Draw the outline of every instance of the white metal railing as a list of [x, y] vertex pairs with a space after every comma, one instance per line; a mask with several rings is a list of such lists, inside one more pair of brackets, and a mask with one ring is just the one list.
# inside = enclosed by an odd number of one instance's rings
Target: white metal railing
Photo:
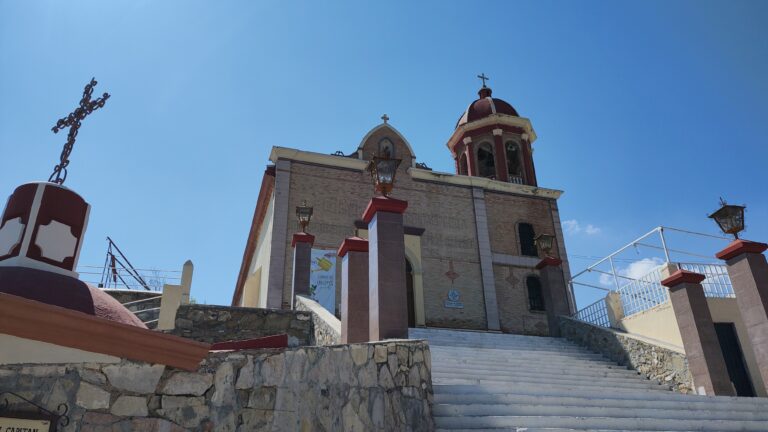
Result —
[[[663, 266], [659, 266], [639, 279], [621, 278], [631, 280], [616, 290], [620, 295], [624, 318], [629, 316], [645, 311], [669, 301], [669, 290], [660, 283], [662, 279], [661, 270]], [[706, 277], [702, 283], [706, 298], [734, 298], [735, 296], [725, 265], [717, 264], [691, 263], [676, 263], [679, 268], [701, 274]], [[581, 309], [574, 314], [574, 318], [596, 325], [607, 327], [611, 326], [605, 299], [601, 299]]]
[[638, 279], [632, 279], [616, 291], [620, 292], [624, 316], [632, 315], [643, 311], [664, 303], [669, 300], [668, 290], [659, 282], [662, 280], [659, 266], [644, 276]]
[[579, 320], [587, 322], [596, 325], [606, 327], [611, 327], [604, 298], [583, 308], [575, 313], [573, 317]]
[[725, 265], [717, 264], [685, 263], [679, 263], [680, 268], [686, 270], [705, 275], [705, 279], [702, 283], [706, 296], [712, 298], [735, 298], [735, 294]]

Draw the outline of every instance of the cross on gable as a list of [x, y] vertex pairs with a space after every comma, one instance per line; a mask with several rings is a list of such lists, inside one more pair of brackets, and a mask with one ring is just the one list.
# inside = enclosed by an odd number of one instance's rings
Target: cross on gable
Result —
[[389, 119], [389, 116], [387, 114], [383, 114], [381, 117], [381, 118], [386, 125]]
[[483, 86], [484, 89], [486, 86], [486, 80], [490, 80], [489, 79], [484, 73], [482, 73], [476, 77], [482, 80]]
[[55, 167], [48, 181], [54, 183], [63, 184], [66, 179], [69, 162], [69, 158], [82, 121], [94, 111], [104, 106], [105, 102], [110, 96], [107, 92], [95, 100], [91, 100], [93, 89], [97, 82], [93, 77], [88, 85], [85, 87], [82, 98], [78, 107], [66, 117], [59, 119], [56, 124], [52, 129], [53, 133], [57, 133], [65, 128], [69, 128], [68, 137], [60, 157], [60, 162]]

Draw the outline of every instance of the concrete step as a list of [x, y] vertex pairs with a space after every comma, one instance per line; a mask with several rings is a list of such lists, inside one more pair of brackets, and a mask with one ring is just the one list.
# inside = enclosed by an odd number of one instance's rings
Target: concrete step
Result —
[[539, 428], [546, 427], [586, 429], [611, 429], [629, 431], [641, 430], [660, 431], [711, 431], [716, 432], [747, 431], [766, 432], [766, 422], [761, 420], [755, 421], [744, 420], [740, 421], [724, 420], [644, 418], [577, 417], [573, 416], [479, 416], [451, 417], [435, 416], [435, 421], [437, 428], [446, 430], [465, 429], [472, 430], [486, 428]]
[[547, 369], [542, 370], [534, 369], [517, 369], [505, 371], [487, 370], [478, 369], [472, 370], [464, 370], [436, 368], [432, 370], [432, 376], [445, 378], [460, 377], [469, 377], [481, 379], [501, 379], [506, 381], [521, 378], [554, 377], [568, 377], [572, 379], [589, 380], [605, 379], [610, 380], [629, 380], [647, 382], [656, 382], [650, 381], [643, 376], [628, 370], [626, 374], [618, 372], [602, 371], [598, 369], [593, 372], [589, 371], [573, 370]]
[[[513, 376], [532, 373], [530, 365], [523, 365], [507, 367], [501, 366], [472, 367], [457, 365], [433, 364], [432, 373], [447, 373], [459, 376], [463, 375], [486, 376]], [[625, 377], [644, 378], [635, 371], [627, 369], [593, 368], [559, 367], [545, 367], [542, 365], [537, 365], [534, 370], [537, 374], [563, 375], [566, 374], [571, 376], [588, 377]]]
[[751, 404], [757, 409], [768, 409], [768, 398], [754, 398], [723, 396], [704, 396], [676, 393], [677, 392], [640, 391], [617, 388], [609, 389], [601, 389], [542, 385], [538, 386], [529, 384], [521, 385], [502, 385], [498, 384], [470, 385], [434, 385], [434, 391], [435, 395], [496, 395], [560, 396], [579, 398], [637, 400], [709, 402], [721, 404], [728, 403]]
[[[540, 405], [595, 407], [623, 408], [627, 409], [642, 408], [696, 410], [723, 410], [731, 412], [748, 411], [761, 411], [768, 412], [768, 399], [742, 398], [738, 400], [717, 400], [713, 398], [688, 396], [684, 398], [665, 400], [656, 393], [652, 393], [653, 399], [619, 398], [607, 398], [604, 391], [593, 395], [555, 396], [506, 393], [502, 394], [468, 394], [435, 392], [434, 397], [435, 404], [459, 405], [490, 404], [517, 404]], [[629, 396], [641, 396], [631, 392]]]
[[[444, 429], [438, 428], [435, 432], [445, 432], [450, 430], [452, 432], [508, 432], [506, 431], [513, 432], [628, 432], [624, 429], [619, 430], [615, 429], [584, 429], [562, 428], [520, 428], [512, 427], [508, 428], [502, 427], [500, 428], [488, 428], [466, 429]], [[646, 430], [634, 429], [630, 432], [659, 432]], [[692, 430], [690, 431], [675, 431], [678, 432], [698, 432]]]
[[559, 378], [521, 377], [513, 380], [474, 378], [468, 377], [447, 377], [433, 376], [432, 381], [433, 385], [507, 385], [511, 386], [542, 385], [571, 388], [593, 388], [612, 389], [618, 385], [625, 390], [640, 390], [669, 391], [669, 387], [664, 386], [647, 380], [634, 382], [630, 381], [620, 383], [598, 381], [578, 380], [574, 380], [566, 378]]
[[583, 359], [606, 360], [602, 355], [587, 351], [560, 351], [521, 349], [508, 350], [495, 348], [476, 348], [454, 347], [430, 347], [430, 349], [436, 353], [444, 353], [448, 355], [461, 356], [466, 358], [481, 359], [489, 357], [503, 357], [512, 358], [524, 356], [534, 357], [561, 358], [576, 358]]
[[432, 354], [432, 363], [435, 365], [444, 365], [449, 366], [454, 365], [488, 367], [530, 367], [534, 365], [544, 364], [550, 367], [561, 367], [568, 368], [572, 366], [577, 367], [627, 369], [627, 366], [620, 366], [615, 363], [607, 360], [567, 359], [543, 359], [535, 357], [522, 357], [511, 359], [501, 359], [488, 357], [483, 359], [467, 359], [456, 356], [449, 358], [439, 355]]
[[480, 372], [462, 374], [451, 372], [432, 371], [433, 380], [436, 378], [466, 378], [478, 380], [496, 381], [500, 383], [537, 380], [540, 382], [550, 382], [554, 380], [559, 382], [568, 381], [600, 384], [608, 387], [613, 386], [620, 386], [626, 384], [647, 384], [658, 385], [659, 383], [638, 375], [630, 376], [585, 376], [566, 373], [564, 374], [554, 374], [532, 370], [530, 371], [523, 371], [500, 373], [484, 373]]
[[733, 411], [713, 409], [697, 409], [642, 408], [636, 407], [629, 409], [622, 407], [601, 407], [595, 406], [543, 404], [545, 405], [525, 404], [434, 404], [432, 413], [436, 416], [536, 416], [629, 418], [686, 419], [711, 420], [766, 421], [768, 427], [768, 413], [763, 411]]

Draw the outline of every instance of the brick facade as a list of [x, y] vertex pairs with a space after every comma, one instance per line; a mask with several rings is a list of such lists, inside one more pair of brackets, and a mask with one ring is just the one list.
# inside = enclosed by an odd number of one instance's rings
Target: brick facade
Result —
[[[557, 240], [551, 254], [562, 259], [566, 281], [569, 275], [556, 200], [561, 192], [537, 187], [533, 173], [526, 184], [432, 172], [416, 166], [416, 158], [404, 137], [389, 124], [383, 123], [369, 132], [355, 151], [344, 155], [325, 155], [292, 149], [274, 148], [270, 159], [278, 166], [275, 187], [274, 226], [271, 251], [270, 258], [269, 308], [290, 305], [292, 258], [291, 236], [298, 228], [293, 209], [305, 199], [315, 210], [308, 232], [315, 236], [314, 248], [335, 251], [346, 237], [366, 234], [360, 221], [373, 192], [372, 180], [365, 169], [366, 161], [386, 147], [401, 163], [392, 197], [409, 202], [404, 218], [406, 236], [420, 236], [420, 251], [407, 251], [406, 256], [420, 272], [419, 285], [424, 300], [412, 302], [423, 307], [423, 321], [426, 326], [475, 329], [500, 329], [506, 332], [544, 335], [548, 333], [546, 313], [538, 311], [530, 311], [526, 277], [539, 275], [535, 268], [540, 256], [522, 256], [518, 228], [519, 223], [531, 224], [535, 233], [555, 234]], [[526, 151], [536, 136], [526, 118], [510, 117], [505, 119], [484, 119], [476, 122], [475, 137], [495, 144], [515, 140]], [[449, 153], [464, 147], [462, 135], [472, 130], [470, 125], [462, 125], [448, 143]], [[341, 261], [337, 259], [336, 314], [340, 311], [341, 285]], [[460, 307], [446, 307], [449, 290], [458, 290]], [[520, 160], [522, 165], [533, 165], [531, 160]], [[504, 157], [496, 147], [494, 158]], [[530, 153], [523, 151], [521, 157], [526, 158]]]

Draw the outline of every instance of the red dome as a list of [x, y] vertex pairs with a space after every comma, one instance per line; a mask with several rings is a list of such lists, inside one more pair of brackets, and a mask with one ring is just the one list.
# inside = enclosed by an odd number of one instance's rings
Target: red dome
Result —
[[456, 125], [457, 129], [461, 125], [487, 117], [493, 114], [501, 114], [519, 117], [518, 113], [510, 104], [503, 100], [491, 97], [492, 91], [487, 87], [482, 87], [478, 93], [480, 98], [471, 103], [467, 109], [462, 115]]
[[81, 312], [105, 319], [141, 328], [147, 327], [131, 312], [110, 295], [75, 278], [45, 271], [23, 267], [0, 267], [0, 292], [17, 296]]

